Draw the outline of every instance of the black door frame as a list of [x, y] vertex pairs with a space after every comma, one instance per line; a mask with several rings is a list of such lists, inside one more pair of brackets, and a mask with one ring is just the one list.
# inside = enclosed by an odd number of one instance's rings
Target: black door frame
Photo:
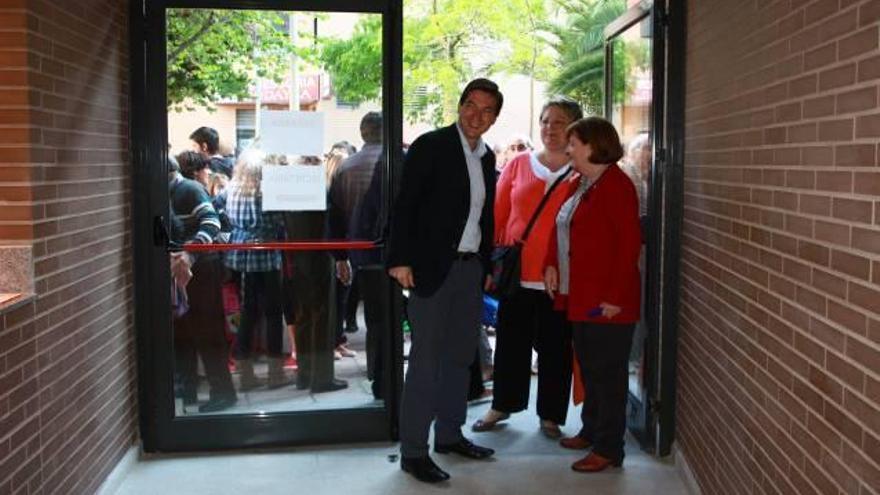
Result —
[[646, 260], [647, 274], [643, 317], [647, 325], [645, 349], [645, 393], [641, 400], [630, 394], [628, 402], [628, 427], [644, 449], [662, 456], [670, 455], [675, 429], [675, 398], [679, 285], [680, 236], [683, 211], [684, 92], [686, 0], [660, 0], [632, 6], [605, 29], [605, 115], [610, 118], [613, 98], [611, 77], [613, 73], [611, 43], [621, 33], [647, 18], [651, 18], [652, 40], [652, 141], [654, 162], [652, 166], [649, 212], [646, 233]]
[[[286, 413], [174, 417], [173, 367], [170, 297], [158, 297], [167, 293], [170, 282], [166, 247], [156, 220], [166, 214], [168, 205], [167, 172], [165, 162], [167, 139], [165, 40], [165, 12], [167, 8], [205, 8], [374, 13], [383, 15], [383, 104], [386, 157], [386, 201], [391, 202], [394, 180], [391, 163], [399, 163], [402, 158], [400, 146], [391, 146], [402, 142], [402, 0], [129, 0], [131, 108], [130, 124], [133, 183], [135, 319], [137, 341], [140, 427], [144, 450], [148, 452], [200, 450], [390, 440], [396, 440], [400, 390], [402, 386], [401, 319], [390, 316], [392, 338], [386, 339], [383, 355], [387, 357], [385, 407], [294, 412]], [[397, 301], [396, 291], [389, 278], [387, 288], [389, 301]]]

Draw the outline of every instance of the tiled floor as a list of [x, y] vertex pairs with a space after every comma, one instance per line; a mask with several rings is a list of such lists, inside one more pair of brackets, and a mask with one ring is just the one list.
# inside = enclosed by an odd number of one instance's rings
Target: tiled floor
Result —
[[[496, 456], [488, 461], [468, 461], [458, 457], [435, 454], [434, 459], [453, 476], [450, 482], [434, 486], [419, 483], [398, 469], [398, 444], [382, 443], [186, 455], [153, 457], [137, 462], [121, 483], [116, 495], [165, 494], [171, 495], [278, 494], [316, 495], [325, 494], [359, 495], [428, 493], [517, 495], [521, 494], [686, 495], [688, 491], [671, 462], [658, 460], [642, 452], [632, 438], [628, 438], [624, 468], [596, 474], [579, 474], [570, 470], [569, 465], [579, 458], [579, 453], [565, 450], [539, 433], [534, 412], [535, 382], [533, 378], [530, 410], [514, 416], [495, 432], [471, 433], [468, 427], [489, 408], [489, 400], [470, 404], [465, 434], [477, 443], [495, 448]], [[233, 411], [260, 410], [268, 411], [318, 409], [359, 406], [376, 407], [382, 403], [373, 402], [366, 377], [363, 331], [350, 335], [352, 347], [360, 351], [358, 357], [337, 361], [337, 377], [348, 379], [351, 387], [340, 392], [312, 395], [289, 387], [278, 391], [261, 391], [240, 396], [240, 402]], [[578, 410], [572, 407], [565, 432], [573, 435], [579, 426]]]
[[[434, 459], [453, 476], [450, 482], [435, 486], [421, 484], [399, 470], [396, 460], [397, 444], [386, 443], [260, 451], [242, 451], [230, 453], [156, 457], [138, 462], [122, 482], [116, 495], [164, 494], [209, 495], [232, 494], [335, 494], [354, 495], [432, 493], [461, 494], [525, 494], [684, 495], [689, 494], [675, 467], [670, 462], [658, 460], [640, 451], [634, 440], [628, 437], [627, 454], [624, 468], [596, 474], [579, 474], [570, 470], [569, 465], [578, 458], [578, 454], [560, 448], [538, 432], [533, 399], [532, 410], [514, 415], [505, 427], [493, 432], [479, 433], [465, 432], [471, 439], [498, 450], [495, 458], [489, 461], [468, 461], [457, 457], [434, 454]], [[469, 407], [468, 426], [489, 407], [488, 401]], [[578, 424], [577, 410], [570, 410], [566, 433], [575, 433]]]

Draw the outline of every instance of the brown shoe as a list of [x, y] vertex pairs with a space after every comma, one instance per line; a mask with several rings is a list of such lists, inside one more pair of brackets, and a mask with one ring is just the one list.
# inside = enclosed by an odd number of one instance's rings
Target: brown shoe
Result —
[[568, 449], [577, 450], [584, 450], [589, 449], [592, 445], [590, 441], [580, 436], [574, 436], [570, 437], [562, 438], [559, 443], [563, 447]]
[[609, 467], [620, 467], [622, 464], [622, 460], [614, 460], [606, 458], [598, 454], [592, 452], [582, 459], [572, 464], [571, 468], [576, 471], [581, 472], [598, 472], [604, 470]]

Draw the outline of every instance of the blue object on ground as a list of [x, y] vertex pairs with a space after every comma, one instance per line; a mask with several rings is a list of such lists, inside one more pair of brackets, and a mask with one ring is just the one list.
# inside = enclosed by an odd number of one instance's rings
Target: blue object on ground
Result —
[[484, 293], [483, 296], [483, 311], [481, 323], [484, 325], [493, 327], [497, 326], [498, 300]]

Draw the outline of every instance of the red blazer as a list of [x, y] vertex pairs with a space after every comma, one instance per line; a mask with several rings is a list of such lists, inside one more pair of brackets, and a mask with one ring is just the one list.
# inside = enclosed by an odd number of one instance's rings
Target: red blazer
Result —
[[[638, 197], [631, 179], [616, 165], [611, 165], [584, 195], [573, 216], [570, 228], [570, 272], [568, 297], [557, 295], [554, 304], [557, 310], [565, 310], [569, 321], [624, 324], [638, 322], [640, 317], [640, 277], [638, 263], [642, 243], [639, 220]], [[603, 302], [620, 306], [622, 311], [613, 318], [592, 317], [587, 314]], [[550, 240], [544, 265], [558, 268], [557, 231], [554, 225]], [[567, 197], [571, 197], [576, 190], [579, 182], [575, 177], [568, 184]]]

